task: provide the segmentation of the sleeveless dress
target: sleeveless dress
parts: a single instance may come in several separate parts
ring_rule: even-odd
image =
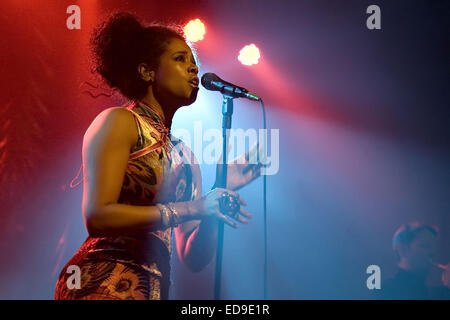
[[[118,299],[161,300],[168,299],[171,282],[171,270],[170,261],[172,254],[172,228],[150,232],[143,236],[88,237],[79,249],[63,268],[56,283],[55,299],[71,300],[76,299]],[[199,195],[201,179],[190,166],[196,165],[192,162],[193,153],[182,141],[172,136],[164,126],[162,118],[154,108],[141,102],[133,102],[125,108],[132,112],[137,125],[139,136],[138,141],[131,151],[118,203],[142,206],[150,206],[160,203],[195,200]],[[73,266],[78,266],[81,274],[79,288],[67,284],[73,281]]]

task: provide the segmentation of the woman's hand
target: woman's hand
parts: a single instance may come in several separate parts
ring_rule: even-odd
[[[227,189],[219,188],[215,188],[209,192],[201,198],[193,201],[193,207],[195,212],[193,215],[194,219],[205,219],[209,218],[214,217],[235,228],[239,227],[235,221],[242,223],[248,224],[248,220],[247,220],[240,215],[247,217],[245,218],[251,219],[252,215],[242,208],[242,205],[247,206],[246,202],[235,192]],[[239,213],[236,220],[227,215],[224,215],[220,210],[219,200],[224,192],[227,192],[232,195],[238,198],[241,205]]]
[[[261,162],[256,161],[258,151],[261,155],[262,148],[259,148],[259,152],[256,143],[255,146],[243,155],[235,159],[228,164],[227,171],[227,188],[233,190],[237,190],[248,184],[257,178],[261,175],[261,169],[263,166]],[[216,185],[220,178],[222,173],[222,164],[218,163],[216,167]],[[218,159],[221,160],[221,157]]]

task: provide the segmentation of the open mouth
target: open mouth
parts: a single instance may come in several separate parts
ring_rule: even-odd
[[[189,81],[188,82],[193,86],[198,88],[199,84],[199,80],[200,79],[196,78],[194,79],[193,79]]]

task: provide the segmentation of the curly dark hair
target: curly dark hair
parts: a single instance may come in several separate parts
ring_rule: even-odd
[[[176,38],[186,42],[186,39],[180,27],[176,25],[166,25],[155,23],[144,25],[138,17],[128,12],[117,12],[112,14],[95,28],[91,34],[90,45],[92,56],[91,62],[93,71],[99,73],[107,84],[113,89],[117,89],[127,98],[133,100],[140,100],[145,94],[149,84],[141,78],[137,70],[137,66],[141,63],[147,63],[148,66],[156,69],[159,64],[160,56],[164,53],[166,45],[171,39]]]

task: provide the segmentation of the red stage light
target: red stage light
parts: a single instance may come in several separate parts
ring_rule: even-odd
[[[205,26],[201,20],[199,19],[189,21],[184,28],[184,32],[186,37],[189,41],[194,42],[201,40],[204,38],[205,30]]]
[[[253,43],[249,45],[247,45],[241,49],[239,54],[238,59],[242,64],[250,66],[250,65],[257,64],[260,57],[261,57],[259,48],[254,44]]]

